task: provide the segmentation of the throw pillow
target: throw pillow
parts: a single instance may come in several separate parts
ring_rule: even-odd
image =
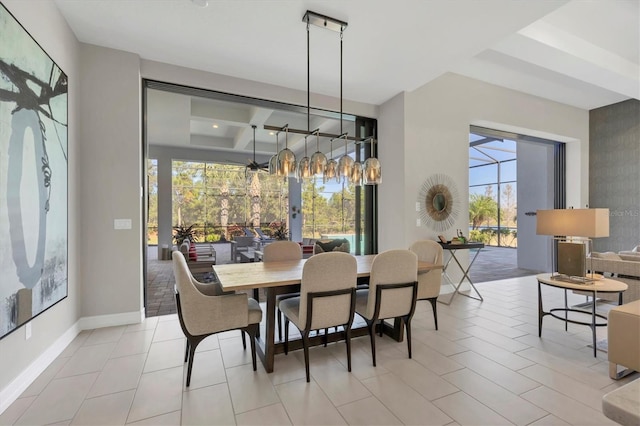
[[[319,252],[344,251],[345,247],[344,245],[346,242],[347,248],[349,243],[346,239],[334,239],[336,240],[322,241],[316,241],[316,245],[322,250],[315,250]]]
[[[604,253],[593,252],[592,255],[595,258],[599,258],[609,260],[622,260],[620,256],[617,254],[613,252],[602,252]]]

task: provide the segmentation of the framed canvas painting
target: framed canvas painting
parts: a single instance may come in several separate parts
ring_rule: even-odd
[[[0,40],[0,338],[4,337],[66,297],[68,293],[68,237],[67,206],[68,140],[67,76],[0,2],[0,26],[2,33]]]

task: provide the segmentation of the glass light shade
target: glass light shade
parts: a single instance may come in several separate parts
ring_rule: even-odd
[[[277,173],[280,176],[292,176],[295,174],[296,166],[296,159],[295,155],[292,151],[285,147],[278,155],[277,164],[278,168]]]
[[[363,183],[366,185],[376,185],[381,183],[381,165],[378,159],[374,157],[370,157],[365,161],[364,166],[364,172]]]
[[[297,171],[297,175],[298,179],[306,179],[311,177],[312,175],[310,167],[311,162],[309,158],[309,157],[304,156],[300,161],[298,165]]]
[[[356,186],[362,186],[363,167],[361,163],[359,162],[354,162],[354,164],[349,177],[349,181]]]
[[[353,166],[355,162],[352,157],[345,154],[339,159],[338,166],[338,171],[339,177],[343,177],[345,181],[349,179],[351,175]]]
[[[274,155],[270,158],[269,163],[269,174],[272,175],[276,175],[277,173],[277,155]]]
[[[330,159],[327,163],[326,167],[324,171],[324,183],[326,183],[334,179],[335,179],[337,183],[339,181],[338,174],[338,164],[334,159]]]
[[[312,155],[311,160],[310,167],[312,175],[320,175],[324,174],[324,171],[327,165],[327,160],[326,155],[319,151],[317,151]]]

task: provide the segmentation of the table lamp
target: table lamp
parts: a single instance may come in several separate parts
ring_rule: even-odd
[[[586,261],[587,247],[591,242],[592,238],[609,237],[609,209],[603,208],[595,209],[569,209],[537,210],[537,218],[536,235],[553,235],[558,242],[557,273],[551,277],[565,277],[577,279],[583,281],[593,281],[593,272],[591,268],[591,278],[586,277]]]

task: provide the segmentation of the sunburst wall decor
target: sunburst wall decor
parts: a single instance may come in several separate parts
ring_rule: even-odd
[[[419,192],[418,199],[420,216],[423,224],[437,231],[444,231],[452,227],[456,220],[460,212],[460,201],[455,183],[449,176],[442,174],[434,174],[424,181]]]

